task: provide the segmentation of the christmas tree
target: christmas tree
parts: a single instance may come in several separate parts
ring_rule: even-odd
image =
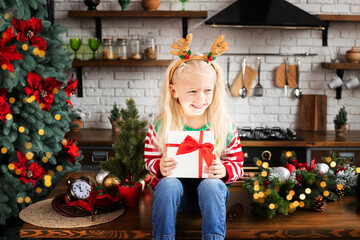
[[[71,68],[71,60],[60,35],[65,32],[64,28],[56,24],[52,24],[44,18],[47,16],[46,5],[46,0],[1,0],[0,5],[0,101],[0,126],[2,130],[0,134],[0,232],[4,233],[17,217],[20,210],[35,202],[43,199],[56,184],[65,172],[80,169],[78,161],[82,158],[74,140],[66,138],[70,121],[76,117],[68,110],[72,108],[69,95],[75,91],[76,81],[66,79],[64,69]]]
[[[111,157],[108,162],[102,162],[100,165],[101,168],[111,173],[121,181],[121,183],[130,186],[136,186],[136,183],[145,178],[145,175],[149,172],[145,169],[144,154],[144,149],[146,133],[145,128],[147,124],[147,120],[139,120],[139,114],[134,100],[129,98],[126,102],[127,109],[122,108],[120,111],[122,119],[123,120],[118,122],[120,130],[117,137],[117,141],[113,145],[115,152],[115,157]]]

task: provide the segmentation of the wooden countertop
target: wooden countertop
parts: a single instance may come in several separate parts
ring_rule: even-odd
[[[299,136],[304,140],[300,141],[248,141],[242,140],[241,142],[243,147],[263,147],[261,146],[270,147],[360,147],[360,131],[348,131],[347,136],[343,138],[336,137],[335,131],[318,132],[310,131],[296,131]],[[79,145],[102,146],[110,146],[116,139],[116,135],[109,129],[83,129],[76,133],[69,133],[69,138],[76,138]]]
[[[341,201],[335,202],[328,202],[327,208],[324,212],[318,213],[303,209],[298,209],[295,213],[288,216],[278,215],[270,219],[263,218],[256,216],[254,210],[250,205],[252,201],[252,197],[250,193],[239,184],[236,183],[229,187],[230,193],[227,208],[236,203],[242,204],[244,210],[241,216],[234,221],[227,223],[227,232],[226,239],[263,239],[267,238],[278,239],[306,239],[310,238],[325,239],[360,239],[360,226],[359,201],[354,197],[344,197]],[[39,227],[26,223],[21,228],[20,233],[20,237],[25,238],[29,237],[42,238],[64,238],[69,239],[73,238],[96,239],[151,239],[152,223],[152,208],[153,192],[151,188],[146,188],[141,197],[139,206],[134,208],[128,208],[120,218],[108,223],[90,227],[66,229],[56,229]],[[201,235],[201,215],[196,213],[179,213],[177,217],[177,239],[200,239]],[[65,181],[68,177],[79,177],[85,173],[67,173],[49,195],[48,198],[54,197],[65,192],[66,188]],[[93,172],[88,174],[96,174]]]

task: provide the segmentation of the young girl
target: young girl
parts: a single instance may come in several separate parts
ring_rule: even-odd
[[[161,107],[161,113],[150,126],[145,141],[145,161],[146,167],[155,177],[153,183],[157,183],[154,189],[153,218],[153,239],[175,239],[176,213],[182,211],[201,211],[203,219],[202,226],[202,239],[224,239],[226,232],[226,204],[229,192],[226,185],[236,181],[243,173],[243,156],[239,138],[236,130],[232,123],[226,110],[224,83],[220,67],[212,61],[228,49],[227,42],[223,41],[224,36],[219,35],[209,53],[202,56],[191,54],[190,45],[192,38],[192,33],[184,39],[179,39],[180,44],[176,43],[171,47],[181,50],[170,52],[175,55],[180,56],[181,60],[175,60],[168,68],[165,74],[162,90]],[[204,172],[209,174],[207,179],[184,179],[169,177],[177,163],[166,155],[166,140],[168,131],[182,131],[200,131],[213,130],[215,135],[215,158],[209,167],[205,166]]]

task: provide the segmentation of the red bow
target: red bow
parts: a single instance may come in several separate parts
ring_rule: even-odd
[[[200,160],[204,159],[208,167],[210,166],[214,158],[215,157],[213,153],[214,147],[211,143],[202,143],[203,135],[203,131],[200,131],[200,138],[199,143],[193,138],[189,135],[188,135],[180,145],[177,151],[176,155],[184,154],[199,150],[199,160]]]
[[[305,169],[309,171],[310,172],[314,170],[315,164],[315,159],[311,160],[311,163],[309,167],[306,162],[304,163],[298,163],[294,158],[292,161],[298,170],[299,169]]]

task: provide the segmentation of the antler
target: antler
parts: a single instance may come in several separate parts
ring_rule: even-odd
[[[210,61],[216,59],[214,58],[219,56],[226,51],[228,51],[229,50],[228,45],[229,44],[225,41],[224,40],[225,36],[220,34],[214,42],[209,53],[203,56],[207,56],[207,57]],[[209,57],[212,57],[212,59],[209,59]]]
[[[181,51],[172,50],[170,53],[176,56],[186,55],[189,50],[192,39],[192,33],[189,33],[186,37],[186,39],[182,38],[178,40],[179,41],[175,43],[170,47],[172,48],[180,50]],[[181,45],[178,44],[180,43]]]

